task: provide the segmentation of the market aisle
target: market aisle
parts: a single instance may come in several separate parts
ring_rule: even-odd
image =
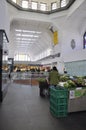
[[[8,92],[3,102],[0,106],[0,130],[57,130],[55,129],[62,130],[86,130],[86,112],[74,113],[70,114],[65,118],[59,118],[57,119],[52,116],[49,110],[49,99],[45,98],[41,98],[39,95],[39,88],[35,86],[21,85],[11,83],[11,84],[8,89]]]

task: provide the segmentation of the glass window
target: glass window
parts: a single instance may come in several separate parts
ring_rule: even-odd
[[[3,61],[7,61],[8,60],[8,56],[4,55],[3,56]]]
[[[53,13],[52,10],[57,11],[61,11],[57,9],[61,8],[59,9],[63,10],[63,8],[66,9],[66,5],[68,7],[70,7],[75,0],[46,0],[48,1],[44,0],[45,1],[39,0],[8,0],[6,1],[10,1],[8,2],[14,5],[16,2],[16,8],[20,9],[21,6],[23,11],[23,8],[28,8],[25,10],[28,11],[30,10],[26,10],[28,9],[32,9],[34,11],[38,10],[38,9],[42,11],[46,11],[44,12],[45,14],[47,10],[48,11],[50,12],[48,13]],[[40,13],[42,13],[41,11]]]
[[[23,0],[22,3],[22,7],[24,8],[28,8],[28,1],[27,0]]]
[[[57,3],[55,2],[53,3],[51,3],[51,10],[55,10],[57,7]]]
[[[37,4],[39,3],[35,2],[31,2],[32,4],[32,9],[36,9],[37,11]]]
[[[15,3],[16,3],[16,0],[11,0]]]
[[[86,47],[86,33],[85,31],[83,38],[83,49],[85,49]]]
[[[40,10],[45,11],[47,10],[47,4],[45,3],[40,3]]]
[[[26,54],[16,54],[14,57],[14,61],[30,61],[30,57]]]
[[[61,7],[65,7],[67,4],[67,0],[61,0]]]

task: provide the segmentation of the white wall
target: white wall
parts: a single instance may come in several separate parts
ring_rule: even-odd
[[[6,0],[0,0],[0,29],[1,29],[5,30],[8,37],[9,39],[9,18],[8,11],[7,4]]]
[[[86,58],[86,50],[83,49],[83,36],[86,30],[86,25],[85,20],[82,20],[82,22],[78,21],[82,24],[76,23],[79,25],[77,27],[79,28],[74,29],[71,23],[71,27],[70,28],[66,28],[66,30],[63,30],[62,43],[62,47],[61,45],[62,49],[61,48],[62,55],[64,62],[74,61],[81,60],[85,60]],[[72,49],[71,44],[71,40],[74,39],[75,41],[75,47],[76,48]],[[82,25],[83,24],[83,26],[79,26]]]
[[[44,63],[46,64],[51,63],[56,61],[58,65],[59,70],[62,71],[62,69],[64,66],[64,62],[68,62],[80,60],[85,60],[86,58],[86,50],[83,50],[83,35],[86,30],[86,11],[85,13],[86,5],[86,0],[84,0],[80,1],[78,0],[74,2],[74,3],[68,10],[59,12],[54,14],[54,13],[48,17],[46,16],[48,15],[40,14],[40,15],[35,13],[19,11],[10,5],[8,3],[10,10],[9,8],[10,14],[10,20],[12,20],[20,18],[25,19],[25,18],[29,20],[39,20],[40,22],[43,21],[51,22],[55,27],[57,27],[59,37],[59,41],[58,45],[56,45],[54,49],[55,53],[61,52],[61,56],[60,58],[50,59],[43,62]],[[76,43],[76,46],[73,50],[71,47],[71,40],[74,39]]]
[[[55,53],[59,51],[58,50],[61,52],[61,58],[57,58],[55,59],[57,62],[57,66],[59,70],[62,74],[63,70],[64,66],[65,68],[65,62],[70,62],[75,61],[86,60],[86,50],[83,49],[83,36],[86,30],[86,15],[85,11],[86,7],[86,1],[84,0],[80,1],[76,1],[68,10],[63,12],[63,11],[57,14],[56,13],[51,15],[50,17],[52,21],[52,23],[56,26],[59,31],[59,43],[55,48]],[[71,40],[74,39],[76,44],[75,48],[73,50],[71,47]],[[52,59],[51,62],[49,59],[49,63],[50,62],[52,63]]]
[[[52,23],[55,23],[59,29],[59,36],[60,34],[59,40],[60,42],[59,43],[61,46],[61,50],[62,58],[64,62],[74,61],[86,59],[86,50],[83,49],[83,36],[86,30],[86,11],[85,13],[86,5],[86,1],[84,0],[80,1],[77,1],[72,5],[68,11],[70,11],[65,13],[64,17],[58,17],[58,14],[56,19],[56,14],[55,17],[53,13],[53,17],[52,21],[55,21]],[[71,40],[74,39],[76,44],[75,48],[73,50],[71,47]]]

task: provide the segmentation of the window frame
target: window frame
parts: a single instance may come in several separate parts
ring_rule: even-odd
[[[12,0],[13,3],[17,3],[17,0]]]
[[[64,4],[62,3],[64,0],[61,0],[60,3],[60,8],[63,8],[67,6],[67,1],[65,0],[66,2],[66,5],[62,6]]]
[[[31,1],[31,9],[36,10],[38,10],[38,2],[34,1]],[[36,3],[37,4],[37,8],[33,8],[33,7],[32,3]]]
[[[58,9],[57,8],[57,2],[53,2],[51,4],[51,11],[54,10]],[[53,3],[54,5],[56,3],[56,9],[53,9],[52,6],[53,8]]]
[[[47,3],[45,3],[41,2],[40,5],[40,11],[47,11]],[[44,4],[45,6],[45,10],[42,10],[41,8],[41,4]]]
[[[22,0],[22,8],[27,9],[29,8],[29,2],[26,0]],[[27,7],[23,7],[23,3],[24,1],[27,2]]]
[[[83,36],[83,49],[86,49],[86,37],[85,39],[86,35],[86,30]]]

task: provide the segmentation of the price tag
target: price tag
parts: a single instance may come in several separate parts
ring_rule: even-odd
[[[69,96],[70,100],[71,99],[75,98],[75,91],[73,90],[71,90]]]

